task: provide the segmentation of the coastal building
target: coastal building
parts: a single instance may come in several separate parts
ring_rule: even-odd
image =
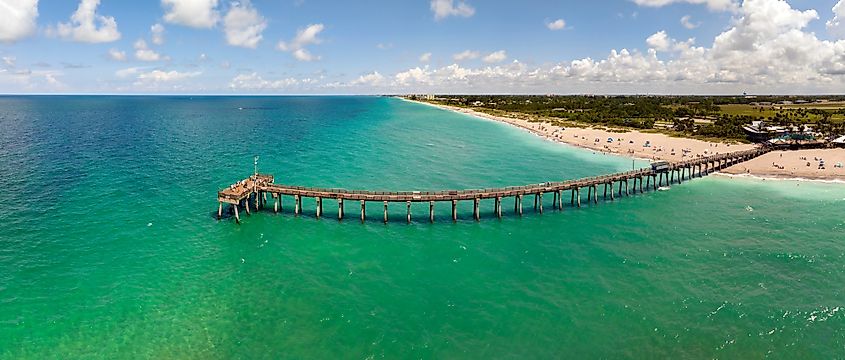
[[[756,142],[763,142],[777,138],[782,137],[790,132],[786,127],[778,126],[768,126],[762,121],[754,121],[749,125],[743,126],[743,130],[747,133],[749,140]]]
[[[831,143],[832,145],[836,147],[845,148],[845,135],[841,136],[832,140]]]

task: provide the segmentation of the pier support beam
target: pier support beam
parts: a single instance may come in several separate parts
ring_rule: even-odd
[[[219,221],[222,217],[222,213],[223,203],[221,202],[219,202],[218,212],[217,214],[217,218]]]
[[[643,181],[642,177],[638,177],[639,179],[639,192],[642,193],[643,193],[643,184],[642,179]]]
[[[521,194],[516,196],[516,200],[518,213],[521,217],[523,214],[523,204],[522,206],[523,194],[522,196]]]
[[[563,196],[563,190],[554,191],[557,193],[557,209],[559,210],[563,210],[563,202],[561,199]]]
[[[344,201],[342,198],[338,198],[338,219],[341,220],[343,219],[344,215]]]
[[[388,202],[386,201],[385,200],[383,205],[384,207],[384,223],[387,223],[388,221]]]
[[[575,189],[576,193],[577,207],[580,208],[581,206],[581,202],[580,187],[579,187]]]
[[[570,206],[575,206],[575,189],[572,189],[570,190],[571,194],[571,202]],[[611,190],[612,192],[612,189]]]
[[[322,215],[322,198],[320,197],[315,197],[316,205],[316,217],[319,219]]]
[[[294,195],[295,205],[295,215],[297,216],[301,214],[302,207],[301,206],[301,196],[299,195]]]
[[[628,179],[626,179],[624,180],[625,186],[625,194],[626,196],[630,196],[629,189]]]
[[[591,185],[589,186],[588,187],[588,195],[587,199],[588,205],[592,200],[592,192],[593,186]]]
[[[604,183],[604,193],[603,197],[606,201],[607,197],[607,192],[608,184],[606,183]]]
[[[501,203],[502,198],[500,197],[496,197],[495,200],[495,211],[498,218],[501,219],[502,217],[502,210]]]
[[[451,213],[453,222],[457,221],[457,208],[456,210],[457,204],[457,200],[452,200],[451,203]]]
[[[238,205],[233,205],[236,222],[238,224],[240,224],[240,219],[238,209]]]
[[[539,201],[539,213],[542,214],[543,212],[543,199],[542,201],[543,193],[541,192],[537,194]]]
[[[365,200],[360,200],[361,208],[361,221],[362,223],[365,222],[366,218],[366,204]]]
[[[279,211],[281,199],[281,194],[274,194],[272,195],[274,202],[274,213],[278,213]]]
[[[434,201],[430,201],[429,204],[430,220],[433,224],[434,220]]]
[[[479,198],[475,198],[473,203],[474,209],[473,208],[474,219],[477,221],[481,220],[480,219],[480,215],[479,204],[480,200]]]
[[[407,201],[406,203],[407,207],[407,223],[411,223],[411,201]]]
[[[250,200],[248,196],[247,198],[244,202],[245,204],[245,208],[248,215],[251,215],[250,210],[249,204]]]
[[[597,185],[593,185],[593,198],[594,204],[598,204],[598,199],[597,194],[598,190]]]

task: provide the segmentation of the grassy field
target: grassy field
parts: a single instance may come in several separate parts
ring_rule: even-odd
[[[732,115],[741,115],[763,117],[767,117],[776,115],[776,111],[770,107],[764,107],[762,108],[744,104],[732,104],[728,105],[720,105],[721,112],[725,114]]]
[[[761,117],[773,117],[781,108],[784,110],[811,109],[817,109],[831,111],[831,112],[839,109],[845,107],[845,103],[837,102],[836,103],[797,105],[777,105],[773,107],[765,106],[764,107],[741,104],[720,105],[721,113],[731,115],[741,115]],[[845,116],[838,114],[834,114],[831,119],[834,121],[845,121]],[[813,122],[819,120],[822,116],[809,114],[809,120]]]
[[[778,105],[785,109],[796,109],[800,108],[809,109],[834,110],[845,108],[845,102],[829,102],[825,103],[802,104],[794,105],[796,104],[790,105]]]

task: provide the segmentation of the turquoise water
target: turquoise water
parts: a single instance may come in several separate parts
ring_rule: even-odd
[[[471,219],[471,204],[462,204],[458,223],[450,222],[448,205],[437,209],[438,223],[428,224],[426,203],[414,207],[415,223],[404,224],[404,205],[391,208],[391,223],[380,223],[381,206],[368,208],[371,221],[314,219],[314,202],[305,202],[306,216],[293,217],[289,198],[285,214],[259,213],[245,218],[242,225],[216,220],[216,190],[252,173],[252,155],[260,155],[260,170],[287,184],[395,190],[491,187],[583,177],[632,168],[631,160],[554,144],[501,124],[387,98],[363,97],[2,97],[0,105],[0,358],[644,358],[840,358],[845,356],[845,217],[845,185],[708,177],[658,192],[556,212],[546,198],[546,213],[515,217],[508,199],[503,220],[492,217],[493,203],[482,203],[485,218],[477,223]],[[326,201],[326,214],[336,214],[336,204]],[[353,203],[346,214],[358,214]]]

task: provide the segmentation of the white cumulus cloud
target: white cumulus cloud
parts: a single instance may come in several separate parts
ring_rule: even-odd
[[[0,21],[0,42],[13,42],[26,37],[33,33],[36,28],[36,20],[38,16],[38,0],[0,0],[0,13],[2,13],[2,21]]]
[[[566,22],[562,19],[557,19],[557,20],[550,22],[546,23],[547,28],[554,31],[555,30],[561,30],[565,28],[566,24]]]
[[[702,24],[700,23],[696,23],[692,22],[692,19],[690,15],[685,15],[680,19],[680,23],[686,28],[691,30],[696,28],[700,26]]]
[[[197,28],[211,28],[215,26],[221,18],[218,9],[218,0],[161,0],[161,4],[165,9],[164,20],[171,23]]]
[[[427,63],[430,62],[432,56],[432,52],[428,52],[421,55],[420,54],[419,61],[423,63]]]
[[[454,64],[438,68],[416,67],[397,73],[380,84],[378,88],[402,92],[486,93],[494,92],[519,93],[561,92],[566,93],[740,93],[744,92],[825,93],[841,91],[845,86],[845,40],[821,40],[809,28],[810,23],[818,18],[817,11],[795,9],[785,0],[745,0],[735,11],[731,25],[715,38],[710,47],[695,46],[695,39],[680,41],[674,39],[665,31],[654,33],[646,39],[647,50],[627,49],[611,50],[607,57],[596,59],[589,57],[534,67],[515,61],[507,64],[474,68]]]
[[[384,80],[384,76],[379,73],[378,71],[374,71],[374,72],[362,75],[350,83],[353,85],[364,85],[375,86],[381,84]]]
[[[655,49],[659,51],[665,51],[669,50],[671,46],[671,42],[666,32],[664,31],[660,31],[648,37],[646,40],[647,45],[651,48]]]
[[[111,48],[108,52],[108,57],[113,60],[118,61],[123,61],[127,60],[127,56],[125,51],[121,51],[115,48]]]
[[[507,59],[507,54],[505,50],[500,50],[489,54],[482,59],[484,62],[489,63],[498,63],[503,61]]]
[[[291,52],[296,59],[302,61],[309,61],[320,60],[319,56],[312,55],[305,47],[306,46],[323,42],[318,36],[324,29],[324,24],[312,24],[304,28],[298,30],[296,36],[289,42],[280,41],[277,45],[277,49],[282,51]]]
[[[137,74],[141,71],[143,70],[143,68],[137,67],[129,67],[131,68],[127,68],[119,70],[115,72],[115,76],[116,76],[120,78],[125,78],[133,76]]]
[[[157,45],[161,45],[165,43],[164,37],[164,33],[165,29],[163,25],[157,23],[151,26],[151,36],[152,34],[151,40],[153,44]]]
[[[453,55],[453,59],[456,61],[462,61],[474,59],[480,57],[480,53],[478,51],[466,50],[464,51]]]
[[[263,37],[262,32],[267,28],[267,21],[248,0],[238,3],[234,2],[223,20],[224,30],[228,45],[250,48],[256,48]]]
[[[163,60],[169,60],[169,58],[160,54],[153,50],[148,47],[147,43],[142,39],[140,39],[135,42],[134,46],[135,50],[135,57],[137,60],[151,62]]]
[[[826,22],[826,26],[828,30],[835,36],[841,38],[845,38],[845,0],[839,0],[832,9],[834,16],[832,19]]]
[[[641,6],[660,7],[676,3],[702,4],[706,5],[710,9],[716,11],[723,11],[736,9],[738,5],[738,0],[632,0],[637,4]]]
[[[55,29],[54,33],[63,38],[69,39],[74,41],[92,43],[99,43],[112,42],[120,39],[121,35],[117,27],[117,23],[113,17],[100,15],[96,12],[97,8],[100,4],[100,0],[81,0],[77,9],[71,16],[70,22],[66,23],[59,23]]]
[[[275,90],[286,89],[305,84],[313,84],[317,80],[309,78],[299,79],[291,77],[274,80],[267,80],[255,72],[246,74],[240,74],[231,80],[229,87],[234,90]]]
[[[464,1],[458,0],[457,5],[454,0],[431,0],[430,5],[431,10],[434,14],[435,20],[440,20],[450,16],[470,17],[474,15],[475,9]]]
[[[202,74],[201,72],[181,72],[173,70],[169,71],[160,70],[159,68],[148,72],[141,72],[138,70],[133,73],[137,73],[137,77],[134,85],[143,87],[154,88],[164,83],[171,83],[190,78],[196,77]]]

